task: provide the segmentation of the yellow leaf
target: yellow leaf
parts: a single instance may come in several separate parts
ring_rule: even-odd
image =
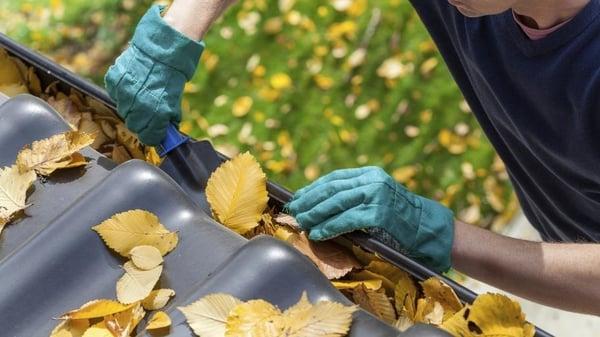
[[[219,222],[240,234],[244,234],[257,226],[263,212],[267,205],[268,197],[266,186],[266,176],[254,158],[248,153],[244,153],[233,158],[220,166],[209,178],[206,189],[206,197],[215,215]]]
[[[91,119],[91,115],[90,118],[82,118],[79,124],[78,131],[91,135],[95,138],[91,145],[92,148],[97,149],[110,139],[104,134],[100,125]],[[85,114],[82,115],[85,116]]]
[[[430,298],[418,298],[417,304],[414,321],[416,322],[430,324],[439,325],[442,323],[444,315],[444,310],[440,303]]]
[[[402,270],[384,261],[372,261],[367,265],[366,270],[370,271],[383,276],[395,284],[402,280],[408,279],[410,278],[409,274]]]
[[[359,287],[361,285],[370,290],[377,290],[381,289],[382,285],[382,279],[370,279],[372,280],[354,281],[350,280],[346,280],[332,281],[332,283],[338,290],[353,289]]]
[[[0,92],[1,92],[10,97],[20,94],[24,93],[28,93],[23,76],[19,70],[18,66],[12,58],[8,54],[4,49],[0,48]]]
[[[82,166],[86,164],[85,158],[76,152],[93,143],[94,138],[88,134],[75,131],[71,131],[60,134],[44,139],[33,142],[31,146],[27,146],[19,152],[16,163],[20,172],[26,172],[34,169],[38,174],[45,176],[49,175],[57,169],[72,167]]]
[[[394,294],[395,284],[387,278],[385,276],[372,272],[368,270],[361,270],[363,271],[355,272],[350,274],[350,279],[354,281],[364,281],[376,279],[382,281],[382,286],[386,291],[386,293],[390,296]]]
[[[455,313],[461,310],[463,306],[451,287],[450,287],[438,279],[433,277],[421,282],[421,283],[425,297],[429,297],[435,301],[440,303],[444,310],[444,320],[448,319],[451,316]]]
[[[98,233],[109,247],[124,257],[128,257],[129,252],[136,246],[145,245],[153,246],[159,250],[163,256],[175,248],[178,242],[178,238],[177,233],[170,232],[160,223],[157,216],[147,211],[141,210],[132,210],[123,213],[119,213],[106,220],[92,229]]]
[[[331,241],[326,241],[318,242],[309,240],[306,234],[293,234],[287,241],[303,254],[312,260],[323,274],[329,279],[335,279],[343,277],[354,269],[360,267],[360,263],[354,258],[354,256],[343,247]]]
[[[131,260],[136,267],[143,270],[149,270],[154,268],[158,266],[163,263],[163,260],[161,252],[153,246],[146,245],[137,246],[132,248],[129,255]]]
[[[383,288],[377,291],[368,289],[363,284],[353,289],[352,293],[355,304],[356,302],[362,308],[367,311],[386,322],[391,324],[395,322],[396,318],[396,313],[392,304],[388,297],[387,297]]]
[[[140,308],[139,301],[127,310],[116,314],[105,316],[104,319],[105,327],[116,337],[128,337],[135,328],[139,322],[137,315]]]
[[[534,327],[525,321],[525,318],[518,303],[503,295],[495,294],[485,294],[477,297],[471,306],[465,307],[443,323],[441,327],[453,335],[469,337],[482,336],[525,337],[533,337],[535,333]]]
[[[125,271],[125,274],[118,281],[116,285],[116,292],[118,301],[125,304],[133,303],[145,299],[150,293],[160,277],[163,268],[162,266],[158,266],[150,270],[144,270],[138,269],[131,261],[127,261],[123,267]]]
[[[398,313],[401,316],[404,312],[411,320],[415,320],[416,309],[417,289],[415,284],[413,280],[407,275],[404,277],[400,278],[396,284],[394,291],[395,306]]]
[[[240,300],[230,295],[217,293],[208,295],[193,303],[185,307],[178,308],[184,315],[189,325],[197,336],[206,337],[223,337],[225,334],[227,318],[233,308],[242,303]]]
[[[20,173],[16,165],[13,166],[0,169],[0,233],[4,225],[9,222],[14,214],[26,208],[25,199],[26,201],[27,191],[36,179],[36,175],[32,170],[24,173]]]
[[[232,113],[235,117],[241,117],[245,116],[249,112],[252,107],[253,103],[253,99],[251,97],[247,96],[237,98],[233,104],[233,108]]]
[[[290,237],[294,235],[295,233],[291,231],[291,230],[284,227],[278,227],[273,236],[278,239],[283,241],[287,241]]]
[[[104,321],[102,321],[92,326],[86,330],[82,337],[115,337],[112,333],[107,327]]]
[[[345,306],[341,304],[327,301],[322,301],[312,305],[308,301],[304,293],[298,304],[285,311],[283,315],[286,337],[337,337],[346,336],[349,330],[352,320],[352,314],[358,309],[357,306]]]
[[[135,159],[145,160],[145,155],[143,151],[142,152],[142,147],[139,141],[135,135],[123,124],[117,124],[116,126],[117,138],[117,142],[125,147],[131,155]]]
[[[71,320],[98,318],[125,311],[132,307],[132,305],[125,305],[118,302],[112,300],[102,299],[98,299],[86,303],[79,308],[68,312],[62,315],[59,319],[73,319]]]
[[[280,336],[276,333],[282,333],[284,328],[284,323],[278,308],[263,300],[252,300],[238,305],[233,308],[229,314],[226,324],[225,337],[243,337],[266,336]]]
[[[50,337],[81,337],[88,328],[89,326],[89,321],[85,319],[79,320],[64,320],[56,326],[50,334]]]
[[[171,320],[170,318],[166,313],[162,311],[158,311],[153,315],[149,321],[148,325],[146,327],[147,330],[158,329],[168,327],[171,325]]]
[[[160,289],[154,290],[142,301],[142,306],[147,310],[159,310],[163,308],[167,303],[171,297],[175,296],[175,291],[171,289]]]

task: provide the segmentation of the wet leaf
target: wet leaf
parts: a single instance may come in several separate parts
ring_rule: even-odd
[[[117,214],[91,229],[95,231],[100,235],[108,247],[127,258],[129,253],[135,246],[146,245],[153,246],[159,250],[163,256],[175,248],[178,242],[178,238],[177,233],[170,232],[160,223],[157,216],[147,211],[141,210],[133,210]]]
[[[257,226],[263,212],[267,206],[268,198],[266,187],[266,177],[256,160],[248,152],[235,157],[223,164],[212,174],[207,183],[206,192],[207,199],[218,221],[227,227],[240,234],[244,234]]]
[[[44,139],[36,141],[22,149],[18,154],[16,163],[20,172],[26,172],[32,170],[41,175],[45,176],[49,175],[58,169],[83,166],[87,164],[85,158],[77,152],[93,143],[94,138],[88,134],[75,131],[71,131],[60,134]]]

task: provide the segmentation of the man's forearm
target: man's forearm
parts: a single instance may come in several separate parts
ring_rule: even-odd
[[[202,39],[212,24],[223,12],[228,6],[235,2],[235,0],[174,0],[163,17],[166,22],[171,26],[191,39],[198,41]]]
[[[472,277],[525,298],[547,305],[571,311],[600,315],[600,244],[578,244],[540,243],[509,238],[457,221],[452,256],[453,264],[456,269]]]

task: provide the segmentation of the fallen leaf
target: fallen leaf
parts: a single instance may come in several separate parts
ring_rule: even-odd
[[[162,266],[158,266],[150,270],[144,270],[137,268],[131,261],[127,261],[123,267],[125,271],[125,273],[118,281],[116,285],[116,290],[117,298],[121,303],[128,304],[145,299],[150,293],[160,277],[163,268]]]
[[[64,320],[59,323],[53,330],[50,334],[50,337],[82,337],[84,333],[89,327],[89,321],[86,319],[80,319],[78,320]]]
[[[432,299],[435,301],[440,303],[444,310],[444,320],[448,319],[451,316],[455,313],[461,310],[463,306],[452,288],[447,285],[438,279],[433,277],[421,282],[423,290],[424,296]]]
[[[169,327],[171,324],[171,320],[169,316],[164,312],[162,311],[158,311],[151,317],[147,326],[146,327],[147,330],[150,330],[164,328]]]
[[[239,304],[232,309],[227,318],[225,333],[225,337],[240,337],[267,336],[278,336],[284,331],[284,321],[278,308],[263,300],[252,300],[247,302]]]
[[[444,315],[444,310],[440,303],[430,298],[419,298],[417,301],[416,311],[415,314],[414,321],[420,323],[439,325],[442,323]]]
[[[46,101],[51,107],[55,109],[68,124],[72,126],[72,128],[77,129],[80,123],[81,119],[81,114],[78,110],[74,103],[65,95],[58,95],[55,97],[49,97]]]
[[[220,223],[240,234],[244,234],[257,226],[263,212],[267,206],[268,196],[266,185],[266,176],[254,158],[248,152],[237,156],[226,162],[214,171],[207,183],[206,192],[207,199],[216,217]]]
[[[128,337],[135,328],[138,322],[136,322],[136,314],[141,305],[137,302],[129,309],[119,313],[111,315],[105,316],[104,319],[105,327],[116,337]]]
[[[16,163],[19,169],[22,173],[32,170],[41,175],[45,176],[49,175],[58,169],[82,166],[86,164],[85,158],[77,152],[87,146],[91,145],[94,141],[93,137],[87,134],[76,131],[69,131],[44,139],[33,142],[31,145],[24,148],[18,153]]]
[[[360,271],[351,273],[349,276],[350,279],[354,281],[366,281],[376,279],[382,281],[382,286],[386,291],[389,297],[394,294],[395,284],[391,281],[385,277],[379,274],[366,270],[362,270]]]
[[[406,275],[406,277],[400,278],[396,284],[394,292],[395,305],[397,313],[400,315],[405,313],[411,320],[415,321],[416,310],[417,290],[416,286],[414,282],[410,277],[411,276]]]
[[[391,324],[395,322],[396,318],[396,313],[393,305],[385,293],[384,289],[378,290],[373,290],[369,289],[363,285],[361,285],[353,289],[352,293],[354,302],[358,304],[362,308],[384,321]]]
[[[348,252],[341,246],[331,241],[316,242],[309,240],[306,234],[293,234],[287,241],[303,254],[313,261],[322,273],[329,279],[336,279],[344,276],[356,268],[360,267],[360,263],[356,260],[352,254]]]
[[[158,289],[150,292],[150,293],[142,302],[142,306],[147,310],[159,310],[165,307],[167,303],[171,297],[175,296],[175,291],[171,289]]]
[[[145,160],[145,155],[142,150],[142,146],[136,136],[130,131],[127,128],[124,124],[121,123],[116,125],[117,139],[118,143],[126,147],[126,148],[133,158],[143,160]]]
[[[393,326],[402,332],[406,331],[406,330],[414,325],[414,322],[409,318],[405,316],[400,316],[396,322],[394,322]]]
[[[10,221],[14,214],[26,208],[28,205],[25,204],[27,192],[30,187],[36,179],[35,172],[31,171],[20,173],[16,165],[0,169],[0,233],[5,225]]]
[[[132,210],[123,213],[119,213],[106,220],[92,229],[98,233],[109,247],[124,257],[128,257],[129,252],[136,246],[145,245],[153,246],[159,250],[163,256],[175,248],[178,242],[178,238],[177,233],[170,232],[160,223],[157,216],[147,211],[141,210]]]
[[[379,279],[372,279],[370,280],[358,281],[348,280],[344,280],[332,281],[332,284],[339,290],[353,289],[362,286],[370,290],[377,290],[381,289],[383,281]]]
[[[279,213],[278,215],[274,217],[274,221],[278,224],[283,225],[290,227],[295,230],[298,231],[300,230],[300,226],[297,221],[293,216],[283,213]]]
[[[132,248],[129,255],[131,260],[136,267],[143,270],[150,270],[158,266],[163,263],[163,260],[161,252],[153,246],[146,245],[136,246],[137,247]]]
[[[82,337],[115,337],[112,333],[107,327],[104,321],[102,321],[88,328],[85,332]]]
[[[90,118],[81,118],[78,129],[79,131],[93,136],[94,140],[91,145],[92,148],[97,149],[107,142],[109,139],[104,133],[101,128],[99,124],[94,121]],[[85,114],[82,115],[85,116]]]
[[[184,315],[189,325],[197,336],[206,337],[222,337],[225,335],[227,319],[232,309],[243,302],[232,296],[227,294],[216,293],[208,295],[193,303],[185,307],[178,308]]]
[[[276,232],[272,235],[276,238],[282,241],[288,241],[288,239],[292,236],[296,234],[296,233],[284,227],[280,227],[275,231]]]
[[[346,336],[350,328],[352,321],[352,314],[359,308],[356,306],[345,306],[338,303],[327,301],[322,301],[312,305],[309,303],[305,293],[298,303],[283,313],[286,337],[337,337]]]
[[[71,320],[98,318],[125,311],[132,307],[132,305],[126,305],[112,300],[102,299],[98,299],[86,303],[79,308],[68,312],[62,315],[59,319],[73,319]]]

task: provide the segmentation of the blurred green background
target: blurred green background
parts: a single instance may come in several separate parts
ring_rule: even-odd
[[[248,150],[259,159],[271,179],[294,190],[326,173],[339,168],[373,165],[384,167],[391,175],[417,193],[439,200],[452,208],[460,219],[498,230],[512,217],[518,207],[503,166],[480,129],[418,17],[406,0],[331,0],[327,1],[261,0],[241,0],[210,32],[206,39],[207,47],[195,78],[186,85],[186,94],[182,104],[184,115],[182,130],[198,138],[210,138],[220,150],[230,155]],[[11,0],[0,3],[0,31],[100,85],[107,68],[126,45],[140,17],[155,0]]]

